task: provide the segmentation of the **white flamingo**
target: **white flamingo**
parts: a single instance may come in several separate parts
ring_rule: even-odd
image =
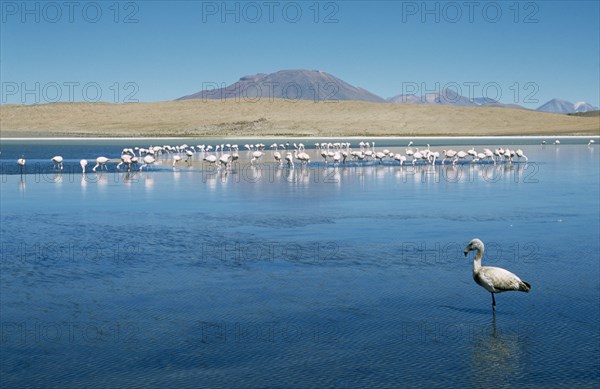
[[[450,159],[451,160],[456,156],[457,152],[451,149],[449,150],[443,150],[443,152],[445,156],[441,163],[443,165],[444,165],[446,160]]]
[[[413,152],[412,158],[413,156],[412,162],[413,167],[418,159],[419,160],[423,158],[423,153],[419,151],[418,147],[414,153]]]
[[[519,159],[524,158],[526,162],[528,162],[528,158],[521,149],[517,149],[515,152],[516,155]]]
[[[483,153],[484,153],[486,159],[491,159],[495,165],[496,161],[494,158],[494,154],[489,148],[485,148]]]
[[[463,160],[464,159],[469,155],[465,152],[461,150],[462,151],[458,151],[453,161],[453,164],[456,164],[459,159]]]
[[[80,165],[82,169],[82,174],[85,174],[86,172],[86,167],[88,163],[89,162],[85,159],[81,159],[80,161]]]
[[[263,152],[257,150],[257,151],[252,152],[251,166],[252,164],[253,166],[255,161],[259,161],[260,159],[264,154]]]
[[[194,154],[191,150],[186,150],[185,153],[187,157],[186,162],[189,162],[192,158]]]
[[[122,164],[125,164],[127,167],[127,171],[130,171],[133,157],[131,155],[127,154],[122,154],[120,160],[119,164],[117,164],[116,168],[119,169]]]
[[[294,166],[293,157],[291,153],[292,152],[287,152],[285,158],[287,162],[288,166],[289,167],[293,168]]]
[[[172,164],[173,167],[177,167],[176,166],[182,159],[183,158],[179,155],[174,155],[172,161],[173,161]]]
[[[407,158],[404,156],[400,154],[395,154],[394,157],[395,160],[398,161],[399,161],[399,165],[402,166],[404,162],[405,162]]]
[[[156,160],[155,159],[152,155],[147,155],[143,158],[143,162],[145,162],[141,165],[139,170],[142,171],[144,167],[154,164]]]
[[[107,171],[106,163],[110,160],[107,158],[102,156],[97,158],[96,159],[96,164],[92,169],[92,171],[96,172],[96,170],[99,166],[102,169],[103,166]]]
[[[205,159],[202,159],[210,164],[214,164],[213,165],[217,162],[218,158],[216,155],[209,155],[203,158]]]
[[[53,163],[54,167],[60,170],[63,170],[63,157],[61,156],[54,156],[51,160]]]
[[[280,165],[283,163],[281,153],[280,154],[277,150],[276,152],[274,152],[273,156],[276,162]]]
[[[17,161],[17,165],[19,166],[21,177],[23,174],[23,170],[26,164],[26,160],[22,154],[21,156]]]
[[[230,154],[226,153],[219,157],[219,164],[224,165],[226,169],[229,169],[232,161],[232,157]]]
[[[477,284],[484,288],[492,294],[492,306],[494,311],[496,310],[495,293],[499,293],[509,291],[518,291],[529,292],[531,288],[530,284],[520,279],[519,277],[505,269],[497,267],[482,266],[481,263],[484,251],[484,245],[482,241],[478,239],[473,239],[467,246],[463,252],[466,257],[470,251],[475,250],[476,252],[473,264],[473,278]]]

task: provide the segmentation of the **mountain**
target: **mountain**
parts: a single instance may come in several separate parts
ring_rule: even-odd
[[[538,108],[537,109],[538,111],[554,113],[561,113],[566,114],[575,112],[574,104],[570,102],[560,99],[556,98],[547,102]]]
[[[437,93],[428,93],[419,97],[415,95],[398,95],[388,99],[389,102],[403,104],[423,104],[444,105],[467,106],[477,106],[478,104],[461,95],[450,89],[444,89]]]
[[[590,104],[585,102],[579,102],[575,104],[565,100],[556,98],[547,102],[541,106],[536,110],[540,111],[545,112],[566,114],[580,112],[585,112],[597,110],[599,109]]]
[[[462,106],[475,107],[479,106],[490,107],[516,108],[520,109],[524,109],[523,107],[515,104],[504,104],[492,99],[485,97],[481,97],[470,99],[450,89],[444,89],[437,93],[428,93],[421,96],[417,96],[413,94],[409,95],[398,95],[390,98],[386,101],[393,103],[404,104],[424,104],[439,105]]]
[[[575,112],[579,113],[580,112],[586,112],[598,110],[598,107],[595,107],[588,103],[584,102],[578,102],[574,104],[574,106]]]
[[[215,83],[205,83],[202,90],[196,93],[182,97],[176,100],[201,99],[238,99],[248,101],[277,98],[278,99],[323,101],[328,100],[347,100],[377,102],[385,102],[382,98],[366,90],[352,85],[326,72],[315,70],[301,70],[284,70],[269,74],[260,73],[243,77],[229,86],[219,85]]]

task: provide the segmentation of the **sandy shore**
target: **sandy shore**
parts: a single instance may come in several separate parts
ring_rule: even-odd
[[[30,106],[20,105],[0,105],[0,134],[1,138],[62,137],[267,137],[275,136],[290,137],[454,136],[513,136],[536,135],[600,135],[600,117],[580,117],[504,108],[461,107],[355,102],[344,101],[334,102],[324,102],[276,100],[256,102],[228,100],[191,100],[172,102],[118,104],[100,103],[61,103]]]

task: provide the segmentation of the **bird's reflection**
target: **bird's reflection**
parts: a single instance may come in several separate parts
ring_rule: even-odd
[[[524,334],[521,334],[519,328],[515,329],[502,329],[497,326],[496,314],[493,313],[490,325],[483,327],[481,331],[475,331],[473,341],[471,379],[471,384],[476,387],[497,387],[503,384],[510,386],[511,378],[517,382],[518,377],[522,377],[526,363],[525,359],[524,344]]]
[[[21,194],[25,194],[26,186],[26,182],[22,175],[18,183],[19,190]]]

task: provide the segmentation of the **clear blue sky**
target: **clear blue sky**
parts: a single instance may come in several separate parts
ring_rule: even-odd
[[[127,97],[141,101],[169,100],[201,90],[204,82],[233,83],[243,75],[298,68],[323,70],[383,97],[399,94],[410,86],[435,90],[446,85],[459,85],[466,96],[471,82],[475,96],[484,95],[483,85],[492,85],[485,95],[495,97],[498,87],[502,94],[500,100],[506,103],[515,102],[533,109],[554,97],[600,105],[600,10],[598,1],[556,1],[506,2],[476,1],[467,6],[465,1],[450,2],[394,1],[370,2],[354,1],[322,2],[266,1],[247,2],[195,1],[166,2],[160,1],[102,2],[78,1],[70,8],[62,2],[3,1],[0,40],[2,95],[3,103],[32,103],[37,97],[41,103],[55,100],[58,92],[63,100],[95,100],[97,89],[102,92],[101,101],[124,101]],[[22,94],[24,87],[34,92]]]

